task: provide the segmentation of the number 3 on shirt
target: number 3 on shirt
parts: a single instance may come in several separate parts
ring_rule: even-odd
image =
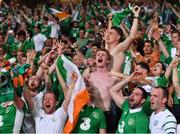
[[[3,124],[3,117],[4,116],[0,115],[0,127],[3,126],[4,122]]]
[[[91,120],[88,118],[83,118],[83,122],[80,126],[81,129],[84,130],[88,130],[90,128],[90,124]]]
[[[119,134],[120,133],[124,133],[124,129],[125,123],[126,122],[122,121],[121,124],[118,125]]]

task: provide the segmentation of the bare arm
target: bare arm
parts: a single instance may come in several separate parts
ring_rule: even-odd
[[[47,53],[41,57],[38,61],[38,64],[41,64],[45,59],[48,55],[48,53]]]
[[[45,82],[45,86],[47,91],[51,91],[52,90],[51,87],[52,85],[51,80],[49,76],[49,66],[48,65],[43,63],[41,66],[42,71],[43,71]]]
[[[111,29],[112,25],[112,14],[111,12],[108,16],[108,29]]]
[[[167,59],[169,56],[170,56],[162,40],[161,40],[159,31],[155,31],[153,34],[153,38],[157,41],[161,50]]]
[[[134,18],[130,33],[130,36],[126,38],[127,39],[119,44],[118,45],[116,48],[117,52],[124,51],[128,50],[127,49],[130,45],[132,41],[135,37],[137,32],[138,26],[138,20],[140,9],[140,8],[136,6],[136,7],[133,8]]]
[[[176,91],[177,96],[180,96],[180,88],[178,74],[178,63],[179,65],[178,61],[174,61],[173,64],[173,79],[172,77],[173,81],[173,84],[175,88],[175,93]]]
[[[28,51],[26,55],[27,55],[27,59],[26,63],[31,65],[30,66],[30,67],[33,73],[34,67],[34,60],[36,56],[36,54],[37,54],[35,50],[31,50],[29,51]]]
[[[169,95],[168,96],[168,101],[167,102],[168,106],[173,107],[174,102],[173,101],[173,97],[172,97],[174,93],[174,87],[172,83],[171,84],[168,88]]]
[[[21,13],[27,21],[27,22],[31,24],[32,22],[32,20],[25,15],[23,11]]]
[[[76,73],[74,72],[73,71],[71,78],[71,82],[69,86],[68,90],[65,96],[65,101],[64,99],[62,106],[63,104],[64,111],[67,112],[69,103],[70,102],[72,93],[76,83],[76,81],[78,77]]]
[[[56,69],[56,62],[55,62],[50,66],[49,70],[49,74],[53,73]]]
[[[120,25],[121,31],[122,29],[124,36],[125,34],[126,39],[129,35],[128,31],[127,33],[125,26],[124,28],[124,21],[122,21],[122,23]]]
[[[108,0],[106,0],[106,3],[109,9],[113,9],[112,8]]]
[[[121,107],[124,101],[125,101],[125,97],[124,99],[122,92],[122,88],[127,84],[134,78],[132,77],[137,77],[135,76],[137,75],[135,71],[132,75],[131,73],[131,76],[130,76],[124,80],[123,80],[120,82],[116,84],[111,88],[110,93],[113,99],[117,106]]]
[[[165,46],[164,45],[163,41],[161,40],[159,40],[158,44],[159,42],[159,46],[166,58],[168,58],[170,56]]]
[[[105,134],[106,133],[106,129],[99,129],[99,134]]]
[[[33,111],[34,106],[34,102],[31,95],[30,94],[29,90],[27,88],[23,91],[23,95],[28,105],[30,111]]]
[[[169,2],[169,5],[172,10],[177,17],[180,18],[180,13],[177,11],[176,10]]]
[[[174,62],[176,62],[176,61],[175,57],[171,62],[167,68],[165,72],[165,78],[168,79],[169,79],[170,76],[172,71]]]

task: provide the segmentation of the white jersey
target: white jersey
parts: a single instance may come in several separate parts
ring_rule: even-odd
[[[44,45],[45,40],[46,42],[47,37],[44,35],[40,33],[39,33],[37,34],[33,37],[33,39],[34,43],[36,52],[37,52],[41,51]]]
[[[160,112],[156,114],[155,113],[155,112],[152,113],[150,119],[150,123],[149,128],[151,133],[154,134],[166,134],[171,133],[175,134],[176,132],[176,124],[177,126],[176,120],[174,116],[168,109],[165,110]]]
[[[36,128],[36,133],[62,133],[63,131],[63,129],[67,119],[67,114],[64,110],[63,107],[58,108],[53,114],[46,114],[43,109],[38,109],[34,108],[32,112],[33,116],[35,120]]]

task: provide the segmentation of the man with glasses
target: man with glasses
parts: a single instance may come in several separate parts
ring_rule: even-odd
[[[110,93],[117,106],[119,106],[122,110],[123,112],[120,120],[118,126],[116,133],[147,133],[148,131],[148,118],[145,114],[142,109],[142,105],[143,105],[147,97],[147,93],[146,92],[142,87],[135,87],[131,94],[128,98],[123,96],[122,89],[123,87],[131,81],[135,80],[140,74],[136,72],[134,72],[128,77],[115,85],[111,88]]]

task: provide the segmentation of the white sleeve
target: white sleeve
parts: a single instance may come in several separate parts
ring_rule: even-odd
[[[64,110],[63,106],[62,106],[56,110],[56,112],[57,116],[61,118],[61,120],[65,122],[67,118],[67,114]]]
[[[43,42],[47,40],[47,37],[46,36],[42,34],[41,38]]]

